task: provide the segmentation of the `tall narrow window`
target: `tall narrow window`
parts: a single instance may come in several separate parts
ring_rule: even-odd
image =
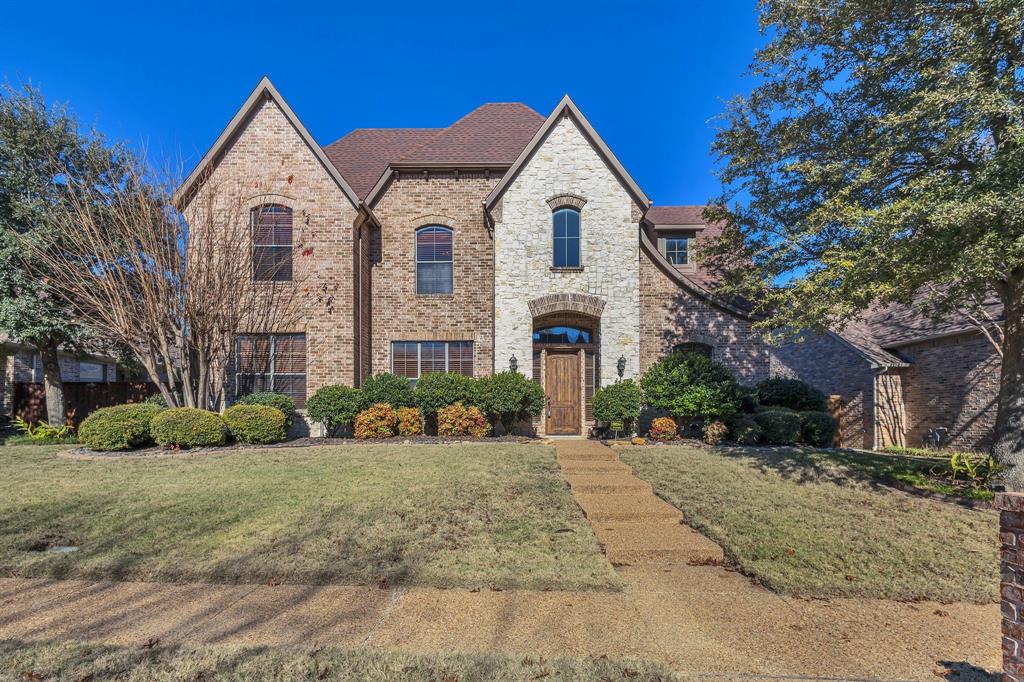
[[[292,281],[292,253],[293,243],[292,212],[289,207],[273,204],[256,207],[252,212],[253,252],[253,279],[257,281]]]
[[[580,252],[580,212],[573,208],[564,207],[557,210],[553,213],[553,266],[557,268],[579,268],[581,263]]]
[[[417,294],[451,294],[453,290],[453,231],[442,226],[427,226],[416,231],[416,272]]]

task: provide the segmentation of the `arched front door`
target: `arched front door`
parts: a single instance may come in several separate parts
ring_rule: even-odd
[[[578,326],[562,325],[536,327],[533,335],[534,349],[543,362],[543,382],[546,400],[544,415],[544,430],[547,435],[578,435],[582,434],[584,390],[583,374],[588,352],[592,358],[595,340],[591,329]]]

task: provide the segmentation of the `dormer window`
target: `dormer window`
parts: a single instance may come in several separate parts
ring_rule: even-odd
[[[689,238],[685,236],[669,236],[664,239],[664,253],[668,261],[674,265],[680,266],[689,264]]]

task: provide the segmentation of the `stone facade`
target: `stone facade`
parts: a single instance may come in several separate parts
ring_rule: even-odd
[[[771,376],[801,379],[813,385],[828,395],[841,395],[842,418],[840,426],[841,442],[844,447],[863,448],[873,448],[875,429],[874,415],[875,387],[875,374],[866,360],[855,351],[838,339],[830,335],[808,336],[802,343],[787,343],[771,350]]]
[[[600,336],[600,385],[611,383],[617,378],[616,365],[619,357],[626,358],[625,377],[636,377],[640,370],[640,299],[638,221],[633,218],[634,202],[619,180],[570,116],[563,116],[556,122],[545,139],[503,194],[499,211],[495,211],[494,240],[494,302],[495,356],[501,364],[514,355],[519,361],[520,371],[528,375],[532,350],[533,317],[528,302],[555,294],[582,294],[598,298],[605,303],[599,320],[595,320]],[[576,206],[581,205],[581,268],[553,268],[552,207],[547,200],[571,194]]]
[[[372,232],[370,260],[372,264],[371,291],[371,373],[391,372],[391,341],[474,341],[474,373],[478,376],[491,373],[493,365],[493,288],[494,274],[493,241],[485,226],[482,200],[498,181],[498,174],[479,172],[436,172],[399,174],[373,208],[381,228]],[[440,225],[453,229],[453,293],[449,295],[417,295],[416,285],[415,232],[427,225]]]
[[[906,441],[909,446],[919,446],[926,442],[930,429],[944,429],[947,436],[942,445],[954,448],[984,451],[991,447],[995,425],[1000,374],[1000,358],[988,341],[979,332],[923,342],[899,347],[898,353],[913,364],[905,373],[903,385],[906,408]]]

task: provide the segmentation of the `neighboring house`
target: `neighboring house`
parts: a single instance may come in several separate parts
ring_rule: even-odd
[[[912,306],[894,305],[872,308],[858,321],[837,332],[808,338],[804,343],[789,343],[773,351],[772,374],[803,379],[827,393],[843,396],[842,445],[850,447],[881,448],[889,445],[916,447],[931,445],[982,451],[992,446],[1002,359],[986,336],[964,316],[954,314],[938,324],[920,312],[921,303]],[[1002,317],[1000,306],[993,300],[986,305],[990,318],[998,323]]]
[[[255,169],[263,174],[250,202],[254,239],[254,278],[293,282],[305,295],[300,323],[267,337],[240,336],[231,381],[235,396],[256,389],[283,391],[302,401],[320,386],[336,383],[357,385],[373,373],[391,371],[414,380],[430,371],[449,371],[478,376],[514,369],[542,383],[550,405],[537,429],[546,434],[585,434],[592,424],[591,397],[595,389],[623,377],[632,379],[678,345],[705,351],[732,369],[743,383],[751,384],[769,376],[770,350],[758,337],[744,311],[717,297],[691,255],[693,243],[714,230],[702,221],[700,206],[655,207],[568,96],[546,118],[521,103],[486,103],[445,128],[358,129],[321,148],[268,80],[262,80],[177,193],[185,207],[210,179],[245,182]]]

